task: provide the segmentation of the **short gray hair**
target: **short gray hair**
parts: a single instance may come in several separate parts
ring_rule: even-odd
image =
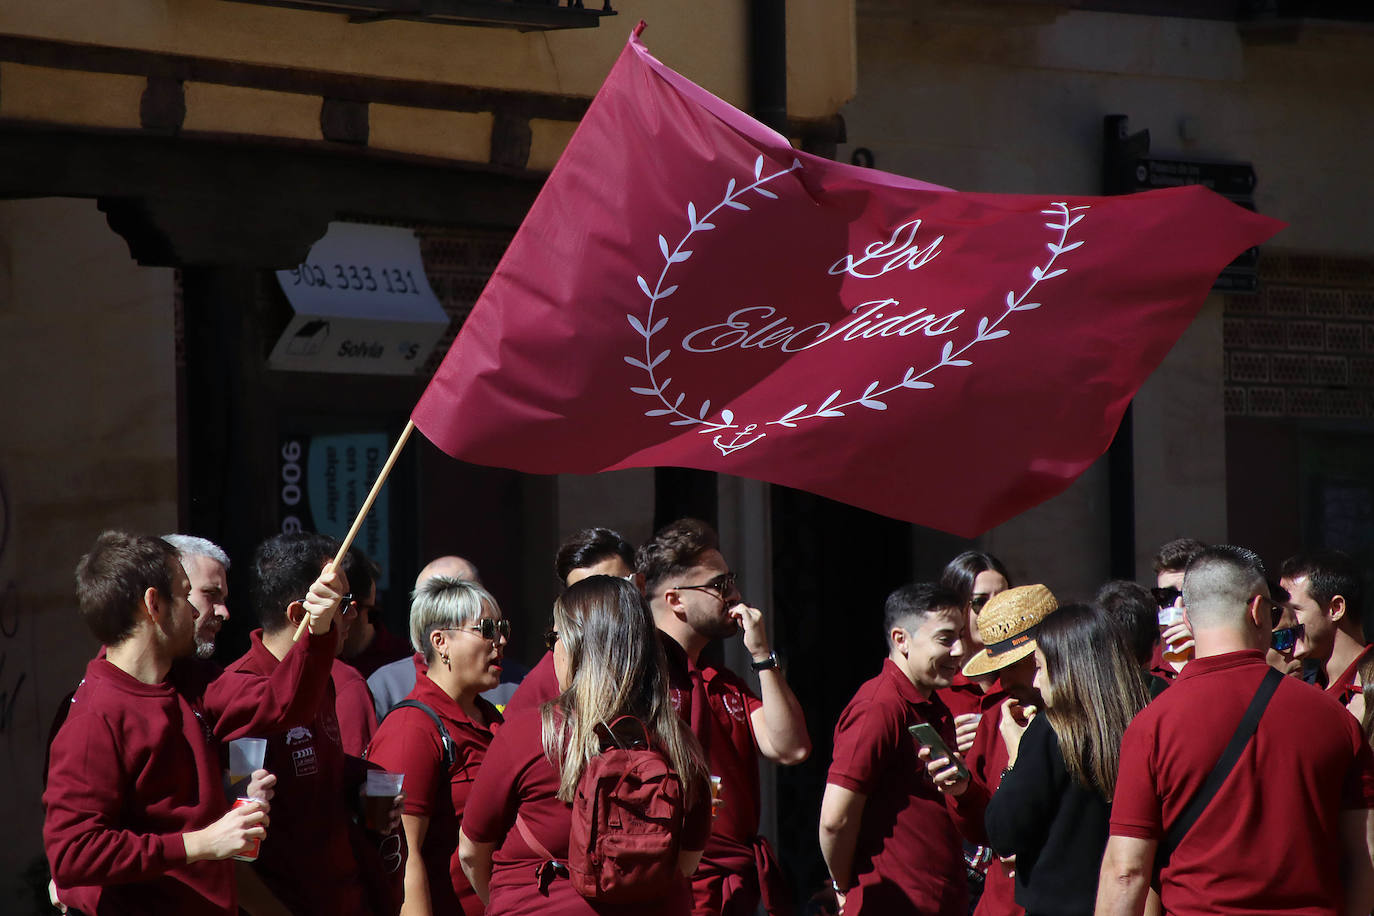
[[[162,538],[176,549],[181,559],[197,556],[202,556],[210,559],[220,564],[227,572],[231,566],[229,555],[219,546],[206,538],[197,536],[181,534],[168,534]]]
[[[413,592],[409,622],[412,644],[415,650],[424,655],[427,664],[433,664],[433,648],[428,637],[435,629],[470,626],[481,617],[484,604],[489,606],[498,619],[502,616],[500,608],[494,597],[481,586],[467,580],[446,576],[435,576],[426,580]]]

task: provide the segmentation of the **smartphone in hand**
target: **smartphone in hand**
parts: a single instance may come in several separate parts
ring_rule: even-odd
[[[935,727],[927,723],[918,723],[908,727],[909,732],[918,745],[930,748],[932,761],[943,757],[948,758],[958,771],[960,779],[968,778],[969,772],[959,757],[951,751]]]

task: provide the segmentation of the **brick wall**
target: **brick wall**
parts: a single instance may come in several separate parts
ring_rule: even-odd
[[[1225,408],[1227,416],[1321,419],[1374,419],[1374,258],[1332,257],[1306,253],[1265,251],[1260,263],[1261,291],[1255,295],[1227,295],[1224,314]]]

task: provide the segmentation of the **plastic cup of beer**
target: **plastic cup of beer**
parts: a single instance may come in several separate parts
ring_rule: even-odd
[[[259,855],[261,843],[261,839],[253,839],[248,847],[232,857],[236,860],[247,862],[255,861]],[[258,800],[246,797],[238,797],[233,803],[231,810],[256,804]]]
[[[253,772],[262,768],[264,763],[267,744],[267,740],[263,738],[239,738],[231,741],[229,745],[229,792],[232,797],[246,797],[249,783]]]
[[[401,791],[403,783],[403,774],[373,770],[369,770],[366,774],[364,794],[364,816],[367,829],[379,832],[386,831],[390,821],[395,798]]]
[[[1158,610],[1158,621],[1161,632],[1176,625],[1184,622],[1183,609],[1176,604]],[[1177,649],[1174,644],[1167,643],[1162,647],[1161,656],[1167,662],[1186,662],[1192,659],[1193,655],[1191,648]],[[1179,641],[1186,641],[1186,636]]]

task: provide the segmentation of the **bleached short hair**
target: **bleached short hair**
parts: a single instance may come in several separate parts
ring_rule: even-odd
[[[493,616],[499,619],[503,616],[495,598],[481,586],[468,580],[445,576],[435,576],[427,579],[413,592],[409,622],[412,644],[415,650],[424,656],[427,664],[433,664],[433,646],[429,639],[431,632],[443,628],[459,628],[471,626],[481,617],[484,605],[490,607]]]

